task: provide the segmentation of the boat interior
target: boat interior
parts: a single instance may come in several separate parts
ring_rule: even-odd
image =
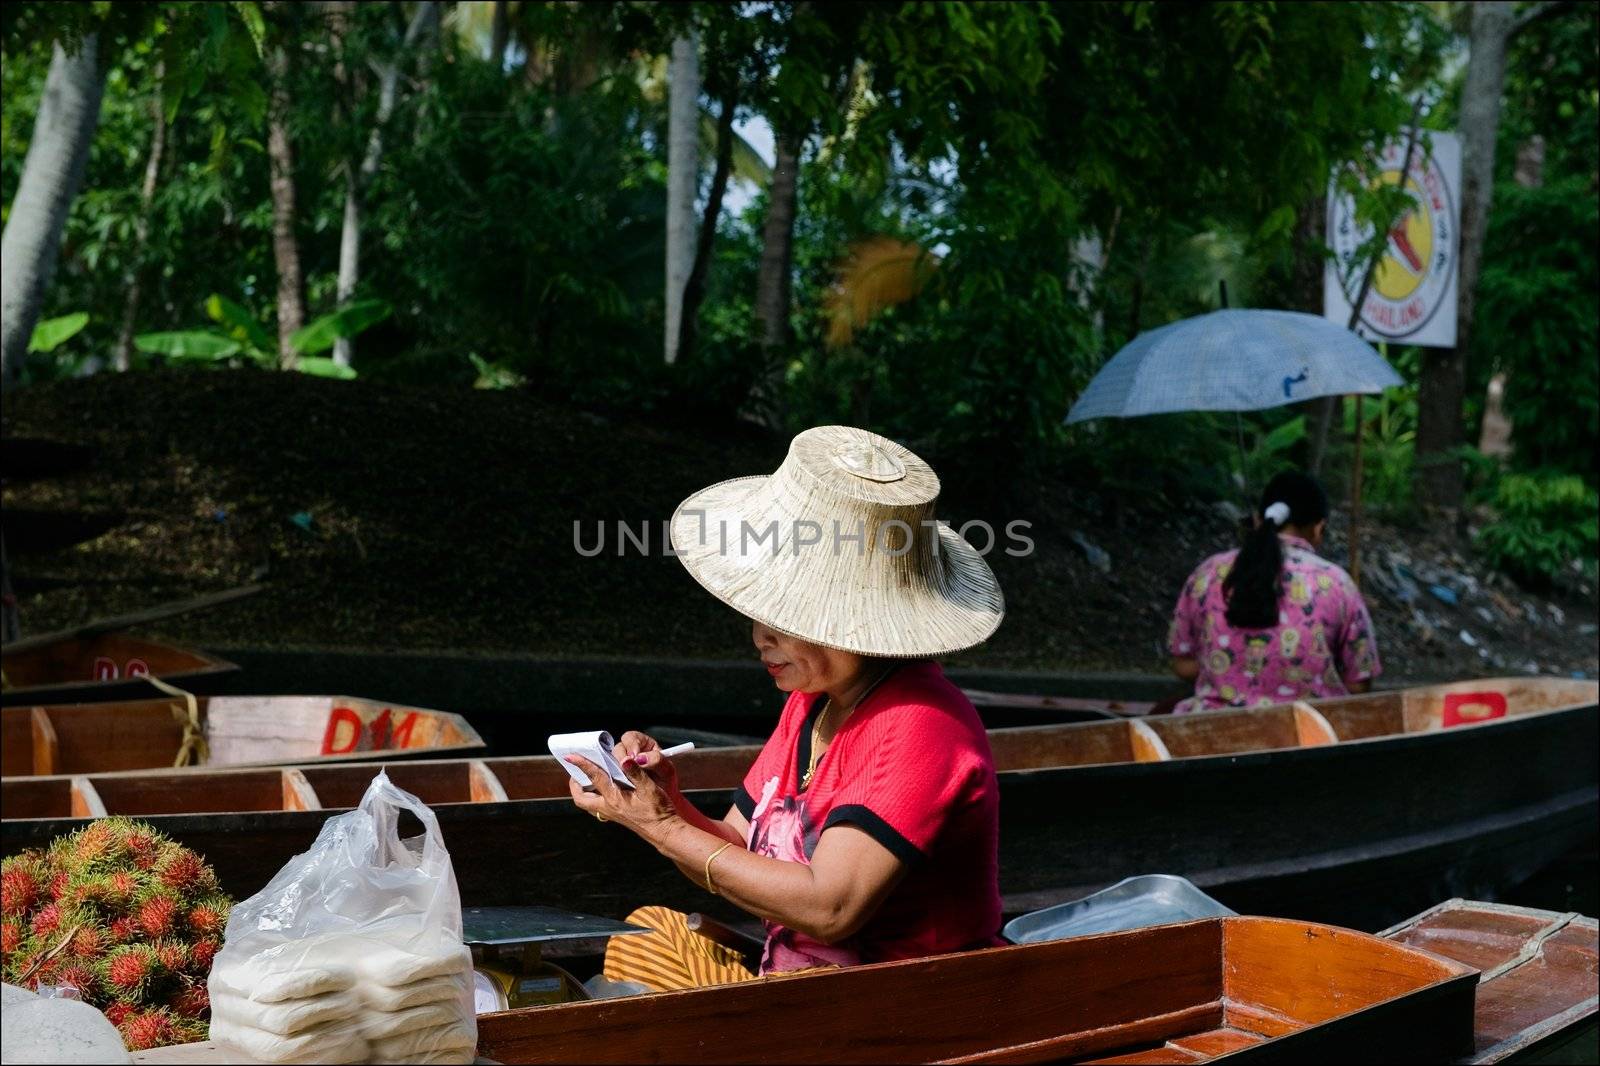
[[[386,753],[420,751],[465,753],[485,747],[480,735],[459,715],[340,696],[167,696],[158,699],[0,708],[0,775],[13,776],[104,773],[174,768],[181,757],[197,766],[218,767],[374,758]],[[196,734],[206,742],[185,752],[185,741]]]
[[[1477,995],[1475,1044],[1472,1062],[1500,1061],[1559,1031],[1576,1017],[1596,1013],[1596,975],[1600,965],[1600,926],[1593,917],[1453,898],[1381,934],[1386,938],[1468,964],[1481,972]]]
[[[1154,763],[1371,740],[1453,728],[1493,728],[1496,721],[1547,712],[1595,713],[1600,687],[1596,682],[1559,679],[1492,679],[1256,709],[991,730],[989,736],[998,771],[1008,772],[1123,763]],[[0,784],[0,813],[6,819],[89,817],[116,814],[140,816],[211,812],[335,810],[354,807],[378,768],[378,760],[355,764],[329,760],[296,766],[231,770],[196,769],[110,773],[57,772],[54,776],[6,777]],[[566,798],[568,777],[550,756],[382,762],[394,782],[429,804],[477,803]],[[730,789],[738,785],[758,752],[753,746],[697,749],[675,759],[684,789]]]
[[[18,651],[7,650],[3,654],[4,687],[7,692],[37,688],[59,688],[154,675],[171,680],[236,670],[236,665],[195,650],[140,639],[121,632],[110,632],[79,638],[67,638]]]
[[[1188,923],[906,962],[871,965],[703,989],[508,1011],[479,1017],[479,1056],[506,1063],[658,1061],[712,1064],[748,1061],[748,1040],[708,1039],[707,1034],[746,1031],[750,1018],[761,1018],[761,1060],[776,1063],[828,1061],[994,1063],[1191,1063],[1248,1050],[1285,1036],[1330,1036],[1372,1006],[1389,1004],[1386,1026],[1412,1027],[1442,1062],[1471,1044],[1473,971],[1461,964],[1360,933],[1294,921],[1256,918],[1212,918]]]

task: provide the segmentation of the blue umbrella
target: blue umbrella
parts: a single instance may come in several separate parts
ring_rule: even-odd
[[[1353,394],[1357,395],[1357,431],[1353,471],[1349,544],[1352,577],[1359,583],[1360,491],[1362,462],[1360,396],[1403,384],[1401,376],[1353,330],[1308,313],[1274,310],[1225,308],[1140,334],[1120,351],[1095,376],[1066,416],[1067,424],[1103,417],[1125,417],[1183,411],[1239,411],[1264,409],[1323,396]],[[1245,464],[1243,434],[1235,415],[1242,477]]]
[[[1103,417],[1126,417],[1178,411],[1238,411],[1264,409],[1327,395],[1378,394],[1385,388],[1404,384],[1400,375],[1367,343],[1350,330],[1312,314],[1277,310],[1223,309],[1144,332],[1119,351],[1092,380],[1066,417],[1067,424]]]

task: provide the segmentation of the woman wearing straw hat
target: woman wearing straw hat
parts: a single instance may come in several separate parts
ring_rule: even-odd
[[[752,620],[752,640],[777,688],[789,694],[781,717],[725,817],[711,820],[682,798],[672,766],[651,737],[628,732],[617,749],[634,789],[620,788],[599,768],[574,755],[596,791],[571,788],[578,807],[642,836],[692,880],[764,920],[767,933],[760,971],[765,973],[929,955],[996,944],[1001,908],[997,882],[998,789],[986,733],[973,706],[932,659],[987,640],[1003,618],[1003,598],[982,555],[934,515],[940,481],[924,461],[887,438],[849,427],[820,427],[798,434],[776,473],[721,482],[684,500],[671,522],[674,551],[707,591]],[[681,914],[651,906],[632,916],[656,933],[612,940],[605,976],[663,990],[754,978],[735,953],[689,932]]]

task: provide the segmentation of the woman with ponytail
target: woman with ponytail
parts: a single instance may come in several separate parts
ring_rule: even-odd
[[[1174,713],[1280,703],[1366,691],[1381,669],[1369,613],[1357,588],[1343,569],[1317,555],[1326,526],[1329,505],[1325,491],[1313,478],[1297,471],[1286,471],[1271,479],[1262,496],[1254,527],[1242,548],[1209,557],[1189,577],[1180,596],[1169,636],[1173,670],[1183,679],[1195,681],[1195,695],[1177,705]]]

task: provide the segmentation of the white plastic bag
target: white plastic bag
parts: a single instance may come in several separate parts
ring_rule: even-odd
[[[268,1061],[385,1062],[471,1062],[476,1035],[470,951],[462,943],[461,912],[456,878],[433,811],[379,771],[356,810],[328,819],[310,850],[292,859],[260,893],[234,906],[208,982],[213,1004],[213,1038]],[[397,824],[402,811],[412,812],[425,828],[421,837],[400,841]]]

